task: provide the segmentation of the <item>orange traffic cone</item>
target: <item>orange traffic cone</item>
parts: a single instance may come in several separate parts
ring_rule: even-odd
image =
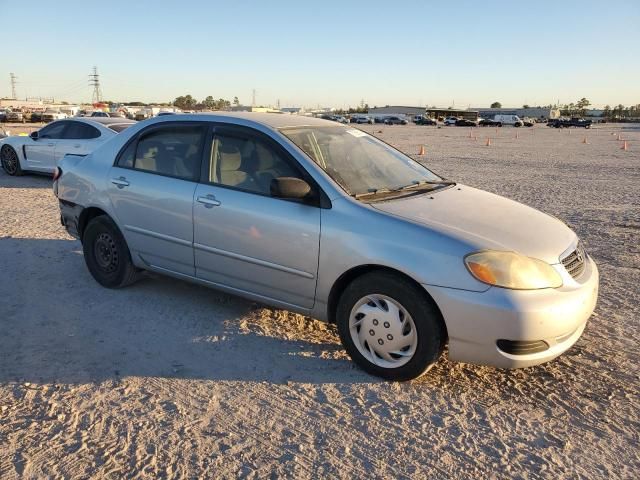
[[[625,140],[622,145],[621,150],[626,151],[628,150],[628,145],[626,140]]]
[[[491,142],[490,138],[487,138],[487,140],[485,146],[491,146]]]
[[[426,154],[425,148],[424,145],[421,145],[418,155],[422,156]]]
[[[587,142],[587,137],[585,136],[582,142],[584,144],[589,144],[588,140]]]

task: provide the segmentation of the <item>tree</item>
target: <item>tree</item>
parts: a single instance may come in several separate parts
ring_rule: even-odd
[[[528,104],[524,104],[522,108],[527,109],[531,108],[530,107]]]
[[[493,102],[490,107],[491,108],[502,108],[502,104],[499,102]]]
[[[173,105],[183,110],[192,110],[198,102],[190,94],[185,96],[179,96],[174,100]]]
[[[233,103],[233,105],[237,106],[241,105],[240,104],[239,100],[237,96],[234,96]]]
[[[210,110],[215,108],[215,101],[213,97],[211,96],[207,96],[203,101],[202,103],[204,108],[209,109],[211,109]]]
[[[583,97],[576,103],[576,107],[582,116],[584,116],[586,112],[587,106],[591,105],[589,100],[584,97]]]

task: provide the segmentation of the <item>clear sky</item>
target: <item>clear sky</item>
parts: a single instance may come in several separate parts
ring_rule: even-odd
[[[171,101],[179,95],[190,94],[200,100],[208,95],[230,99],[237,95],[242,103],[250,105],[253,88],[258,104],[275,104],[279,98],[281,106],[355,106],[363,99],[370,105],[487,106],[495,100],[506,106],[567,103],[586,97],[596,106],[640,103],[640,0],[433,1],[384,0],[262,1],[140,1],[134,0],[80,1],[0,0],[2,42],[0,52],[0,96],[11,96],[9,72],[18,75],[17,97],[44,96],[76,102],[91,100],[88,77],[94,64],[98,66],[104,98],[116,101]]]

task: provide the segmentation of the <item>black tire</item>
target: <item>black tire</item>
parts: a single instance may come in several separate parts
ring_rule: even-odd
[[[25,172],[21,169],[18,156],[16,151],[9,145],[3,145],[0,151],[0,161],[4,170],[8,175],[13,176],[22,176]]]
[[[374,375],[393,381],[405,381],[414,379],[426,373],[439,358],[446,343],[446,328],[439,309],[426,293],[406,278],[390,272],[372,272],[357,278],[346,287],[338,303],[336,314],[337,327],[343,345],[354,362],[364,370]],[[396,368],[382,367],[365,358],[354,342],[349,327],[349,321],[352,310],[363,297],[376,294],[383,295],[399,303],[411,316],[417,332],[417,344],[414,354],[408,362]]]
[[[130,252],[124,238],[115,223],[105,214],[92,219],[85,229],[82,237],[83,251],[86,264],[91,274],[98,283],[107,288],[121,288],[133,283],[139,278],[140,272],[132,263]]]

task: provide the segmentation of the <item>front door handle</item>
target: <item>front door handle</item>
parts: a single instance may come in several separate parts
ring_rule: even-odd
[[[200,203],[205,204],[203,205],[207,208],[211,208],[215,206],[220,206],[221,202],[216,199],[214,195],[210,194],[209,195],[197,197],[197,201]]]
[[[81,144],[76,144],[75,143],[74,148],[80,148],[81,146]]]
[[[127,187],[131,184],[126,180],[126,178],[122,176],[118,178],[112,178],[111,183],[115,185],[120,189],[125,188],[123,187]]]
[[[55,143],[48,143],[47,145],[51,147],[55,146]]]

